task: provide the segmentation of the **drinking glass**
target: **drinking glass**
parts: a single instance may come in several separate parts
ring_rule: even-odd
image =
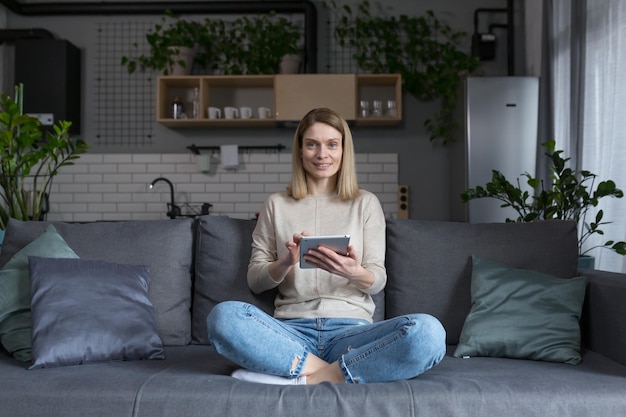
[[[377,117],[381,117],[383,113],[382,112],[382,101],[380,100],[374,100],[373,103],[373,107],[372,116]]]
[[[365,100],[360,100],[360,117],[365,118],[369,116],[369,101]]]
[[[396,117],[397,115],[396,102],[395,100],[388,100],[386,103],[386,115],[389,117]]]

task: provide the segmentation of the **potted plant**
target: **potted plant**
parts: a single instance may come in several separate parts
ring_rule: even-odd
[[[243,16],[231,21],[206,19],[205,24],[214,41],[213,46],[213,57],[212,70],[227,75],[250,74],[274,74],[278,72],[283,57],[293,55],[300,56],[300,43],[302,36],[301,28],[295,23],[284,17],[279,17],[273,12],[257,15],[253,17]]]
[[[369,0],[364,0],[354,9],[348,5],[338,6],[336,0],[330,0],[329,7],[336,17],[334,35],[339,45],[352,50],[354,59],[361,70],[376,73],[401,73],[403,82],[403,90],[422,100],[441,100],[441,107],[432,119],[427,119],[424,124],[432,140],[440,139],[445,143],[454,138],[454,130],[457,125],[453,116],[456,105],[460,81],[478,67],[479,58],[461,51],[459,46],[467,34],[461,31],[456,31],[442,21],[431,10],[421,17],[411,17],[404,15],[397,17],[386,16],[382,9],[371,12]]]
[[[205,67],[210,56],[211,37],[205,26],[200,22],[184,20],[173,14],[170,10],[166,10],[166,16],[162,17],[160,22],[154,26],[153,30],[147,33],[145,37],[149,47],[149,52],[135,57],[122,56],[121,64],[127,68],[130,75],[139,69],[144,70],[148,69],[160,72],[165,75],[183,75],[190,74],[194,63]],[[133,47],[140,48],[136,42]]]
[[[88,145],[81,139],[74,140],[69,137],[70,121],[60,121],[53,126],[53,132],[49,132],[43,137],[38,118],[23,114],[23,84],[15,87],[15,98],[13,99],[2,93],[0,101],[0,229],[4,231],[9,217],[21,220],[41,220],[47,210],[46,206],[53,178],[63,166],[72,165],[74,160],[87,151]]]
[[[548,187],[540,180],[527,173],[522,174],[528,187],[523,189],[518,178],[517,185],[513,185],[497,170],[492,171],[492,180],[484,186],[479,186],[466,190],[461,196],[464,202],[480,198],[494,198],[503,202],[502,207],[511,207],[519,216],[515,219],[506,219],[511,222],[528,222],[551,219],[572,220],[578,225],[578,242],[579,256],[585,256],[593,249],[600,247],[608,248],[622,255],[626,255],[626,242],[607,240],[604,244],[582,249],[585,242],[594,234],[605,235],[601,227],[611,223],[604,220],[604,211],[599,209],[594,218],[588,219],[589,210],[598,205],[600,199],[607,197],[623,198],[623,190],[617,188],[615,182],[611,180],[602,181],[596,184],[597,176],[586,170],[576,171],[566,166],[570,158],[562,158],[563,150],[555,150],[555,141],[548,141],[542,145],[547,149],[548,164],[552,185]]]

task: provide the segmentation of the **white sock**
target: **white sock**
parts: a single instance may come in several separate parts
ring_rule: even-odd
[[[233,377],[244,381],[278,385],[306,385],[306,376],[302,376],[295,378],[290,378],[279,376],[254,372],[243,369],[239,369],[234,371],[231,375]]]

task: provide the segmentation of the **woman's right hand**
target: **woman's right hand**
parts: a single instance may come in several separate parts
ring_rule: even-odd
[[[310,236],[310,233],[304,231],[300,233],[293,233],[293,240],[285,244],[288,250],[289,256],[289,264],[293,266],[294,265],[299,262],[300,258],[300,241],[303,236]]]
[[[270,275],[274,281],[278,282],[282,281],[292,267],[299,262],[300,254],[300,241],[301,237],[310,235],[310,233],[304,231],[300,233],[294,233],[292,240],[284,243],[288,250],[286,254],[274,262],[270,267],[269,271]]]

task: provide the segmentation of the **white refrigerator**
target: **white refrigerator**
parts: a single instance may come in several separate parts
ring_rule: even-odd
[[[469,77],[464,81],[457,108],[458,135],[449,147],[450,179],[450,220],[477,223],[503,222],[508,218],[517,219],[517,214],[510,208],[501,208],[502,202],[492,198],[477,199],[463,204],[461,193],[478,185],[483,186],[492,179],[492,170],[499,170],[512,184],[517,185],[518,178],[522,186],[528,187],[522,173],[526,172],[536,176],[539,87],[539,79],[535,77],[512,77]]]

